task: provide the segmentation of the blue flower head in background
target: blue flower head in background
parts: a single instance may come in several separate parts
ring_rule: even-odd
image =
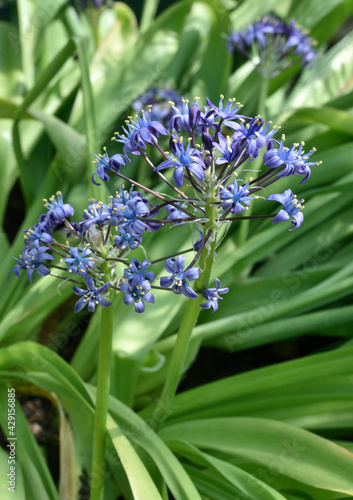
[[[273,78],[286,68],[298,62],[304,67],[310,65],[317,58],[317,52],[315,48],[316,40],[308,36],[307,31],[302,28],[293,20],[288,24],[277,17],[269,14],[260,18],[252,25],[248,25],[245,29],[234,32],[232,29],[226,37],[228,51],[233,54],[236,50],[244,55],[250,60],[252,60],[257,68],[264,78]]]
[[[139,112],[143,109],[147,108],[151,109],[151,119],[162,123],[167,128],[174,112],[171,106],[170,102],[173,102],[174,106],[180,106],[182,103],[182,99],[178,92],[167,84],[163,85],[158,85],[152,87],[144,93],[139,96],[132,104],[133,109],[137,112]]]
[[[109,156],[105,148],[103,155],[95,155],[96,172],[91,181],[97,184],[95,177],[107,184],[114,175],[130,185],[127,189],[122,185],[106,202],[91,199],[80,220],[71,221],[75,211],[70,204],[64,202],[60,192],[44,201],[46,210],[33,227],[25,231],[25,247],[10,272],[17,277],[24,270],[30,283],[35,271],[41,276],[50,276],[74,283],[73,292],[80,296],[73,310],[77,313],[87,306],[88,312],[94,312],[97,306],[110,307],[114,295],[122,293],[125,306],[133,305],[136,313],[143,313],[147,307],[152,307],[161,292],[185,296],[203,309],[217,310],[219,298],[228,292],[228,288],[221,288],[219,277],[214,288],[208,287],[210,268],[205,275],[205,262],[211,254],[215,259],[219,227],[237,224],[243,219],[271,218],[273,223],[291,221],[290,232],[303,224],[303,202],[289,189],[277,194],[273,186],[278,180],[296,175],[302,176],[301,183],[306,182],[311,174],[311,167],[321,162],[309,162],[316,149],[304,153],[304,142],[286,146],[284,135],[280,141],[275,138],[279,128],[264,122],[260,116],[250,117],[238,114],[241,106],[235,99],[226,99],[221,95],[218,105],[213,104],[208,98],[202,112],[196,97],[190,106],[188,99],[181,99],[179,107],[174,100],[170,105],[171,120],[164,125],[150,106],[133,120],[130,116],[123,134],[116,134],[113,140],[122,145],[123,151]],[[157,255],[154,245],[147,251],[142,246],[146,233],[172,228],[171,237],[177,240],[181,225],[184,229],[179,251],[170,251],[164,256]],[[283,28],[282,24],[267,18],[243,36],[243,44],[250,39],[262,47],[266,46],[268,36],[278,36]],[[131,164],[135,156],[139,156],[154,177],[155,182],[147,186],[130,177]],[[263,153],[262,171],[252,169],[253,161]],[[283,207],[276,213],[271,213],[268,208],[273,200]],[[295,27],[291,25],[290,47],[294,47]],[[190,240],[185,241],[185,227],[190,227]],[[256,173],[256,177],[249,177],[248,170]],[[69,232],[70,242],[62,239]],[[258,208],[253,216],[252,207],[256,204]],[[169,144],[170,152],[163,149]],[[145,258],[141,259],[141,252],[145,252]]]

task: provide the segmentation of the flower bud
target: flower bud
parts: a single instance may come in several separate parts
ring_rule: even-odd
[[[189,112],[189,125],[192,130],[193,130],[198,126],[200,118],[200,108],[198,104],[194,104],[190,107]]]
[[[103,237],[102,232],[94,225],[96,224],[91,224],[88,229],[87,232],[86,236],[87,240],[92,246],[97,248],[99,249],[103,244]]]
[[[209,133],[203,132],[202,135],[202,141],[205,149],[209,151],[211,154],[213,147],[213,141],[212,137]]]

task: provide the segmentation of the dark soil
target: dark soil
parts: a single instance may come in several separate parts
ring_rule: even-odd
[[[55,483],[57,484],[59,480],[59,441],[58,412],[54,405],[47,399],[42,397],[29,395],[16,391],[16,396],[21,406],[30,428],[39,446],[44,447],[46,454],[46,458]],[[8,452],[6,437],[0,428],[0,445],[4,450]]]

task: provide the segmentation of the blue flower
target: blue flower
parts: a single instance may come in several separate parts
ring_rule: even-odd
[[[137,121],[130,121],[135,128],[134,137],[135,142],[139,137],[143,143],[153,144],[154,141],[157,141],[159,134],[166,135],[168,132],[166,128],[159,122],[151,119],[151,110],[152,109],[148,108],[146,114],[143,110],[141,111],[142,117],[140,117],[137,113],[136,117]]]
[[[270,141],[271,136],[275,134],[278,130],[278,127],[274,127],[269,133],[268,131],[271,123],[267,123],[263,129],[263,121],[261,117],[257,116],[244,125],[244,121],[242,119],[241,123],[233,123],[228,126],[234,129],[233,140],[240,142],[244,140],[247,145],[249,157],[254,159],[257,158],[261,149],[266,143]]]
[[[32,283],[32,276],[34,271],[37,271],[40,276],[47,276],[51,272],[43,263],[44,260],[53,260],[55,257],[45,252],[50,249],[44,246],[37,249],[35,248],[30,249],[26,247],[23,249],[22,254],[19,259],[15,258],[16,266],[10,270],[7,277],[8,277],[12,271],[18,279],[19,275],[19,270],[26,270],[26,274],[29,281]]]
[[[73,207],[69,204],[64,204],[63,201],[62,195],[60,191],[56,192],[57,200],[53,194],[49,199],[49,201],[46,199],[42,200],[46,202],[44,206],[48,209],[47,217],[48,223],[50,227],[55,228],[65,220],[68,216],[72,216],[74,213]],[[44,220],[45,216],[42,216],[42,220]]]
[[[142,242],[142,238],[141,235],[130,233],[126,231],[121,227],[122,228],[118,228],[119,232],[119,234],[114,238],[114,242],[117,247],[121,250],[126,251],[130,248],[132,250],[136,249]]]
[[[189,216],[175,206],[173,205],[167,205],[166,204],[165,209],[168,213],[167,219],[173,221],[175,220],[175,225],[179,225],[181,226],[185,224],[183,221],[179,222],[178,219],[186,218],[190,217]],[[185,209],[187,208],[187,203],[185,202],[179,202],[175,204]]]
[[[304,145],[304,142],[301,142],[298,150],[296,153],[296,157],[292,164],[293,169],[295,174],[300,175],[305,175],[300,184],[302,184],[311,176],[311,171],[310,167],[314,165],[319,165],[322,163],[321,161],[317,162],[308,162],[309,157],[316,152],[316,147],[307,153],[305,153],[302,149]]]
[[[142,95],[140,95],[138,99],[133,102],[132,106],[134,110],[139,111],[147,107],[151,108],[151,120],[162,122],[164,124],[168,124],[173,115],[173,111],[170,106],[170,101],[172,101],[176,107],[182,104],[181,96],[174,90],[167,85],[164,87],[154,86]]]
[[[79,4],[80,9],[84,10],[92,8],[99,9],[105,5],[106,3],[107,5],[107,0],[79,0],[78,4]]]
[[[283,135],[279,147],[280,148],[274,148],[272,142],[269,146],[269,150],[264,153],[264,164],[270,168],[276,168],[284,165],[284,168],[277,173],[277,178],[288,176],[293,174],[304,175],[301,184],[305,182],[311,174],[310,166],[322,164],[319,162],[306,162],[312,154],[317,151],[314,147],[310,152],[305,154],[302,149],[304,144],[303,141],[301,144],[295,143],[289,148],[285,147],[283,142],[285,138]],[[299,146],[298,151],[296,148]]]
[[[292,19],[289,27],[288,25],[287,34],[286,47],[290,49],[294,47],[294,54],[300,56],[302,61],[302,66],[304,67],[311,63],[315,59],[317,58],[317,52],[314,47],[317,42],[312,38],[308,37],[307,32],[298,25],[294,19]]]
[[[117,206],[118,210],[117,217],[119,218],[118,231],[124,230],[131,233],[132,235],[141,234],[149,227],[146,223],[138,218],[149,214],[149,210],[147,205],[142,199],[136,196],[129,199],[126,204],[122,204]]]
[[[298,202],[297,198],[289,188],[281,194],[274,194],[269,196],[266,200],[273,200],[281,203],[283,207],[274,218],[271,223],[276,223],[288,220],[292,217],[291,223],[295,226],[289,229],[291,231],[296,229],[300,227],[303,222],[304,217],[301,211],[304,207],[301,203],[305,202],[303,199]]]
[[[202,241],[203,241],[203,231],[198,228],[196,228],[199,234],[197,239],[195,243],[194,242],[193,247],[196,252],[200,249]]]
[[[238,157],[239,153],[239,149],[237,146],[238,142],[233,140],[231,143],[230,137],[225,138],[222,134],[218,134],[218,142],[213,142],[214,147],[221,152],[222,156],[218,158],[215,162],[216,165],[220,165],[230,163],[234,161]]]
[[[106,210],[110,213],[109,224],[112,225],[122,225],[125,227],[125,218],[131,219],[131,211],[139,211],[138,215],[140,216],[141,214],[148,215],[149,211],[148,206],[148,200],[142,198],[141,193],[133,190],[132,187],[128,192],[121,187],[114,197],[110,196],[110,205],[106,205]],[[138,232],[142,232],[148,226],[144,225],[144,229]],[[137,205],[139,201],[143,205]]]
[[[76,302],[74,309],[75,314],[80,311],[87,305],[90,312],[94,312],[97,304],[103,307],[107,307],[111,305],[110,301],[104,297],[100,294],[104,293],[111,283],[108,282],[103,285],[97,288],[95,287],[93,279],[89,276],[86,275],[85,282],[87,289],[83,289],[73,286],[73,290],[76,295],[79,295],[83,296]]]
[[[31,247],[38,249],[41,243],[47,244],[51,244],[53,239],[52,235],[52,231],[48,224],[47,216],[43,221],[36,224],[32,228],[22,231],[25,233],[24,240],[26,246]]]
[[[318,56],[314,48],[315,40],[309,38],[304,30],[298,26],[293,19],[289,25],[273,15],[266,15],[254,22],[254,25],[249,25],[245,30],[234,33],[232,30],[229,35],[225,37],[227,41],[227,47],[229,52],[233,53],[235,48],[249,59],[254,59],[259,70],[266,78],[272,78],[285,68],[295,63],[300,58],[303,67],[307,65]]]
[[[92,223],[97,224],[101,227],[105,226],[110,217],[110,214],[107,206],[101,202],[96,202],[94,199],[91,204],[84,211],[83,215],[83,219],[80,223],[83,227],[85,231],[89,228]]]
[[[124,155],[130,154],[139,155],[141,154],[139,149],[146,148],[145,144],[138,134],[136,134],[137,128],[135,124],[130,122],[129,120],[125,120],[126,124],[127,124],[128,130],[123,126],[122,128],[125,134],[114,133],[117,137],[111,139],[117,142],[120,142],[124,144],[123,151]],[[130,119],[133,117],[129,117]]]
[[[204,112],[201,112],[200,117],[199,128],[202,134],[203,133],[207,133],[207,130],[211,128],[215,130],[219,124],[215,121],[218,117],[213,109],[210,110],[208,106],[204,106]],[[211,151],[210,149],[206,147],[209,151]]]
[[[285,136],[283,135],[280,143],[279,148],[274,148],[272,142],[269,146],[269,150],[264,153],[263,161],[264,159],[264,164],[270,168],[277,168],[284,164],[284,169],[277,175],[280,177],[289,175],[293,173],[293,164],[297,158],[295,149],[298,145],[294,143],[290,149],[284,146],[284,142]]]
[[[200,304],[200,307],[204,309],[208,309],[212,307],[214,313],[218,308],[218,300],[223,298],[218,295],[226,294],[229,290],[229,288],[220,288],[220,280],[216,278],[215,280],[216,284],[216,288],[210,288],[206,289],[202,292],[202,296],[208,301],[206,303]]]
[[[198,108],[192,106],[198,106],[198,102],[199,98],[195,97],[193,103],[189,110],[189,100],[182,98],[182,109],[181,111],[176,107],[174,102],[170,102],[171,106],[175,113],[170,121],[169,128],[170,133],[172,133],[174,128],[179,134],[182,128],[190,133],[191,133],[192,128],[196,128],[197,124],[194,123],[195,115],[194,111]],[[193,127],[190,126],[190,112],[192,113],[191,116],[191,120],[193,123]],[[191,112],[191,108],[195,110]]]
[[[151,288],[151,285],[149,281],[144,279],[143,274],[135,274],[132,279],[127,282],[122,282],[120,286],[120,291],[124,293],[123,302],[127,305],[134,303],[136,312],[140,313],[144,312],[145,308],[144,302],[154,303],[154,295],[150,292]]]
[[[235,49],[242,53],[246,53],[248,46],[250,46],[253,40],[253,35],[252,37],[249,31],[249,35],[247,38],[244,36],[245,32],[235,32],[231,28],[229,34],[224,36],[227,42],[227,49],[230,54],[234,53]],[[253,28],[252,31],[253,33]]]
[[[207,168],[202,159],[199,151],[195,148],[190,149],[190,141],[189,141],[186,149],[184,149],[183,138],[173,134],[170,143],[173,156],[167,155],[169,159],[161,163],[155,170],[156,171],[171,167],[174,167],[173,178],[176,186],[180,187],[183,185],[184,167],[201,180],[204,180],[204,170]]]
[[[173,275],[169,277],[161,277],[160,280],[161,287],[166,288],[172,287],[172,291],[177,294],[183,294],[189,298],[195,299],[198,298],[198,294],[193,290],[187,282],[186,279],[191,281],[196,280],[199,276],[199,267],[188,269],[184,271],[185,261],[185,257],[182,255],[175,258],[171,258],[166,261],[165,266],[165,270]]]
[[[78,247],[73,247],[72,248],[70,244],[70,251],[69,249],[70,256],[63,259],[64,261],[68,268],[68,272],[76,274],[77,272],[79,276],[86,277],[87,275],[87,270],[92,268],[94,264],[94,260],[92,257],[88,257],[93,254],[87,245],[80,254]]]
[[[109,181],[109,177],[108,173],[111,171],[119,172],[122,165],[126,165],[127,161],[132,161],[127,157],[121,154],[116,154],[111,157],[110,158],[105,150],[103,155],[97,155],[94,153],[95,158],[97,159],[93,162],[96,163],[97,168],[96,172],[92,175],[91,182],[98,186],[102,184],[97,183],[94,178],[96,174],[101,180],[105,182]]]
[[[224,96],[220,95],[219,105],[217,108],[207,97],[207,102],[211,109],[214,113],[216,117],[219,117],[226,126],[231,126],[232,122],[231,120],[237,119],[243,116],[236,114],[242,106],[240,103],[236,102],[235,98],[229,99],[225,107],[223,109],[223,102]],[[235,108],[231,109],[234,104]]]
[[[230,34],[224,38],[227,40],[227,47],[229,52],[233,53],[235,49],[242,53],[249,58],[249,51],[252,45],[257,42],[262,49],[265,49],[266,45],[266,38],[265,34],[273,34],[277,31],[279,33],[279,24],[275,30],[276,23],[269,23],[269,20],[278,19],[273,16],[267,16],[255,22],[254,25],[248,25],[244,30],[236,32],[230,29]]]
[[[130,263],[128,268],[124,269],[124,278],[128,280],[129,283],[132,280],[134,276],[138,275],[142,275],[144,279],[146,279],[149,281],[153,281],[156,279],[154,271],[148,271],[148,269],[151,265],[151,262],[147,260],[143,260],[141,263],[135,258],[133,258]]]
[[[249,206],[251,201],[254,197],[248,197],[249,192],[248,188],[249,182],[242,186],[238,186],[237,179],[235,175],[234,180],[234,184],[230,185],[226,188],[223,187],[220,192],[220,198],[222,201],[221,206],[224,210],[228,210],[231,206],[231,214],[236,215],[243,213]]]

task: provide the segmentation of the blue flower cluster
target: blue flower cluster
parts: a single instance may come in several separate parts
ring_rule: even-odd
[[[261,73],[266,78],[272,78],[289,66],[300,60],[303,67],[307,66],[315,60],[317,56],[317,52],[315,48],[316,42],[314,39],[308,36],[307,31],[300,27],[295,20],[291,20],[289,25],[277,17],[272,15],[265,15],[256,21],[253,25],[249,25],[243,30],[236,32],[230,29],[230,34],[226,36],[228,52],[232,53],[236,50],[242,53],[250,60],[254,60],[257,67]]]
[[[50,272],[49,265],[42,263],[47,260],[53,260],[54,258],[49,252],[54,241],[53,234],[53,230],[59,226],[67,217],[74,214],[74,210],[72,206],[64,203],[61,192],[57,192],[55,197],[54,194],[49,200],[45,199],[45,207],[48,211],[39,217],[38,222],[31,228],[24,231],[24,238],[25,246],[19,258],[15,258],[16,266],[9,271],[8,276],[13,272],[18,278],[20,270],[25,270],[28,280],[32,283],[32,276],[35,270],[41,276],[47,276]]]
[[[123,184],[107,203],[91,199],[79,222],[68,221],[75,214],[72,206],[63,202],[61,192],[45,201],[46,213],[41,215],[37,224],[25,232],[25,248],[12,271],[18,278],[20,270],[25,270],[30,282],[34,271],[43,276],[49,275],[74,282],[73,292],[80,296],[75,306],[75,313],[86,307],[92,313],[97,305],[107,308],[114,293],[123,293],[126,306],[134,304],[135,312],[143,313],[147,304],[154,304],[153,289],[164,290],[198,301],[201,308],[216,311],[222,295],[228,292],[228,288],[221,288],[220,281],[216,278],[216,288],[205,288],[202,284],[202,258],[217,239],[217,227],[253,217],[272,218],[272,224],[290,220],[293,226],[289,230],[298,229],[303,222],[302,203],[290,190],[267,196],[267,201],[280,203],[282,207],[277,214],[269,214],[265,207],[263,215],[251,216],[250,206],[254,203],[264,203],[262,194],[280,178],[295,175],[303,176],[301,183],[306,182],[310,175],[312,166],[321,163],[308,161],[315,150],[305,153],[303,143],[284,146],[285,136],[279,142],[275,137],[279,127],[264,122],[260,116],[247,117],[239,113],[241,106],[235,99],[224,100],[222,95],[217,105],[208,100],[202,109],[196,97],[190,106],[188,99],[182,99],[181,105],[171,104],[172,116],[167,127],[154,118],[150,106],[133,120],[130,116],[123,134],[116,134],[115,140],[123,145],[123,152],[110,157],[105,149],[103,155],[95,155],[96,171],[91,181],[97,184],[95,177],[107,183],[110,175],[115,175],[132,186],[126,190]],[[197,241],[192,241],[189,249],[165,257],[153,256],[155,260],[138,260],[133,252],[140,246],[147,231],[155,231],[165,227],[186,225],[192,224],[198,232]],[[130,177],[128,165],[136,155],[140,156],[155,174],[158,188],[144,186]],[[254,178],[248,176],[249,164],[262,153],[265,171]],[[165,271],[157,279],[153,267],[163,261]],[[64,228],[72,240],[63,242],[61,236]],[[167,144],[168,138],[170,152],[164,150],[160,143]],[[160,190],[160,181],[166,184],[166,192]],[[151,158],[156,158],[158,152],[160,159],[156,164]],[[186,253],[193,255],[187,262]],[[153,284],[158,279],[160,286]],[[154,155],[148,154],[154,148]]]

